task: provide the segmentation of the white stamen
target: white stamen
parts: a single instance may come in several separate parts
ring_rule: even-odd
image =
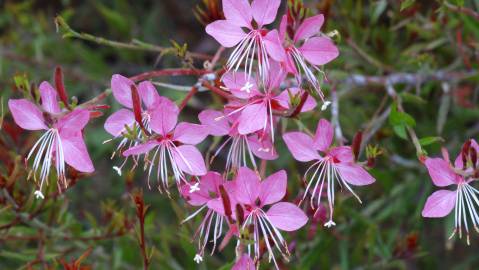
[[[38,199],[43,199],[45,198],[43,194],[40,190],[36,190],[34,193],[35,198]]]
[[[253,84],[248,81],[240,90],[241,91],[245,91],[249,94],[250,93],[253,86]]]
[[[302,199],[300,203],[311,193],[310,202],[311,208],[319,210],[324,186],[326,183],[326,189],[329,211],[329,221],[324,224],[325,227],[330,227],[336,225],[333,220],[334,205],[335,197],[335,183],[337,182],[341,187],[345,186],[348,191],[361,203],[362,203],[358,195],[354,192],[350,186],[343,178],[335,166],[332,160],[328,157],[325,158],[316,162],[309,167],[304,175],[305,180],[309,172],[314,168],[314,172],[309,179]],[[312,186],[314,181],[314,187]]]
[[[40,193],[36,192],[36,198],[42,198],[41,190],[43,189],[43,185],[47,182],[51,169],[52,161],[55,161],[54,165],[56,170],[58,181],[64,185],[66,185],[65,172],[65,163],[62,142],[59,133],[57,129],[52,128],[46,131],[38,140],[34,145],[27,156],[28,161],[35,153],[32,170],[35,181],[38,173],[40,177],[40,185],[39,189]]]
[[[321,107],[321,111],[325,111],[329,106],[331,103],[330,101],[324,101],[324,102]]]
[[[122,176],[122,172],[121,168],[120,168],[117,166],[113,166],[113,168],[112,166],[113,170],[115,170],[118,175],[121,176]]]
[[[193,260],[198,264],[199,264],[203,261],[203,257],[201,255],[197,254],[196,254]]]
[[[199,183],[195,183],[195,184],[190,186],[190,188],[189,193],[193,193],[198,191],[200,190],[199,185]]]
[[[333,220],[332,220],[330,220],[324,224],[325,227],[330,228],[337,225],[336,224]]]

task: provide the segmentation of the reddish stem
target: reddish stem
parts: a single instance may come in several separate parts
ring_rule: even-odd
[[[203,86],[210,90],[211,91],[217,94],[226,99],[230,99],[234,97],[233,96],[222,90],[218,88],[217,87],[212,85],[207,82],[203,82]]]
[[[194,86],[191,89],[182,101],[179,107],[179,110],[182,111],[186,106],[190,99],[198,92],[198,88]]]

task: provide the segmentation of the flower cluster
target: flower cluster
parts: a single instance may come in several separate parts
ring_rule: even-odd
[[[265,28],[276,20],[281,0],[222,0],[225,19],[213,22],[206,26],[206,31],[224,47],[233,48],[225,67],[219,71],[211,71],[216,81],[203,76],[194,89],[204,80],[226,100],[222,109],[206,108],[198,114],[198,123],[179,122],[181,108],[173,101],[161,95],[149,80],[138,82],[118,74],[111,77],[111,91],[114,98],[123,107],[107,118],[104,128],[118,144],[112,157],[123,156],[122,164],[113,167],[120,176],[129,159],[133,162],[133,169],[142,164],[147,176],[149,188],[152,175],[157,179],[157,189],[170,195],[173,183],[188,204],[199,209],[183,221],[187,222],[202,214],[202,220],[196,233],[198,252],[194,260],[201,263],[208,245],[212,242],[211,252],[222,248],[235,238],[237,254],[242,254],[233,269],[254,269],[265,255],[278,268],[278,254],[287,262],[290,252],[284,233],[299,230],[310,220],[303,210],[329,209],[329,220],[324,225],[328,227],[334,226],[333,215],[337,186],[345,189],[361,201],[351,186],[371,185],[375,180],[366,170],[351,147],[343,145],[333,146],[333,126],[325,119],[320,120],[315,134],[291,131],[279,127],[289,119],[299,118],[300,114],[315,110],[318,104],[314,96],[322,103],[321,110],[325,110],[328,104],[317,77],[324,75],[320,67],[336,58],[339,52],[333,41],[320,31],[324,21],[323,15],[299,18],[285,15],[280,21],[279,30]],[[66,186],[65,163],[82,172],[91,173],[94,169],[85,147],[82,131],[90,118],[89,107],[80,105],[73,108],[61,98],[65,108],[60,108],[55,89],[45,82],[40,85],[41,107],[25,99],[9,101],[10,109],[17,124],[27,130],[46,130],[29,153],[27,159],[33,158],[32,176],[40,178],[38,197],[47,180],[51,166],[55,166],[59,182]],[[276,149],[278,138],[282,139],[294,158],[301,162],[313,162],[304,174],[305,190],[299,197],[299,205],[287,201],[288,174],[284,169],[265,177],[269,162],[280,157]],[[218,137],[219,144],[210,158],[197,147],[209,136]],[[210,165],[217,159],[224,161],[219,172],[211,170]],[[463,180],[465,196],[474,196]],[[310,205],[300,203],[310,197]]]

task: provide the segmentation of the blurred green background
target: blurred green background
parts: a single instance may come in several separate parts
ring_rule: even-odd
[[[371,130],[370,119],[379,124],[368,144],[380,146],[382,153],[371,173],[378,179],[374,185],[356,189],[363,200],[362,206],[347,193],[337,197],[335,219],[338,226],[331,230],[309,224],[296,235],[290,264],[284,264],[284,269],[479,269],[478,234],[472,233],[470,246],[460,239],[446,240],[453,229],[453,216],[435,220],[421,218],[421,211],[427,196],[435,190],[426,171],[417,160],[414,146],[395,132],[394,122],[387,119],[387,109],[392,103],[382,84],[356,85],[345,80],[355,74],[367,76],[389,76],[406,72],[426,76],[440,72],[468,75],[457,78],[451,75],[442,82],[427,79],[414,85],[399,82],[394,88],[402,95],[406,112],[414,118],[413,126],[429,155],[440,155],[440,146],[446,146],[454,157],[467,138],[476,138],[479,131],[478,87],[479,33],[479,20],[455,9],[461,5],[478,12],[479,0],[450,1],[447,5],[442,0],[404,1],[319,0],[304,2],[314,13],[323,12],[327,19],[323,32],[338,31],[339,35],[334,37],[341,51],[340,57],[324,68],[328,78],[335,84],[339,98],[339,117],[344,137],[350,142],[358,129]],[[160,57],[157,53],[116,48],[76,39],[63,38],[56,30],[54,19],[59,14],[76,31],[125,42],[135,39],[170,48],[173,40],[179,44],[187,43],[189,51],[213,54],[219,45],[204,32],[204,28],[194,17],[194,8],[202,1],[184,0],[141,1],[112,0],[108,1],[5,1],[0,1],[0,91],[3,107],[10,96],[20,97],[20,92],[14,90],[14,76],[24,75],[37,86],[43,79],[51,82],[55,66],[62,65],[67,90],[82,103],[108,88],[111,75],[117,73],[129,76],[156,69],[182,67],[185,63],[174,54]],[[134,206],[129,194],[135,189],[144,188],[145,203],[150,205],[145,226],[147,246],[153,249],[151,269],[228,269],[234,259],[234,243],[198,265],[193,260],[196,251],[191,239],[200,219],[180,226],[180,221],[195,210],[173,195],[173,199],[147,189],[145,175],[140,171],[119,177],[111,167],[120,163],[120,159],[108,159],[116,143],[102,143],[111,137],[103,130],[104,117],[92,121],[85,133],[88,147],[96,168],[94,176],[82,179],[65,194],[48,203],[47,211],[37,217],[52,228],[54,234],[24,223],[0,232],[0,269],[61,269],[60,259],[74,260],[91,247],[91,253],[82,263],[96,269],[141,269],[142,262],[134,230],[124,225],[135,223]],[[283,168],[288,170],[290,199],[297,193],[301,176],[305,168],[293,160],[282,142],[278,142],[279,160],[268,163],[268,174]],[[206,107],[220,108],[221,104],[208,93],[200,93],[191,100],[182,118],[197,122],[197,112]],[[2,144],[14,154],[24,155],[32,138],[13,140],[2,133]],[[331,116],[317,111],[304,115],[304,124],[314,130],[318,118]],[[27,198],[32,191],[31,185],[23,174],[15,185]],[[179,101],[186,93],[159,88],[159,93]],[[155,80],[191,86],[195,81],[191,78],[172,79],[162,78]],[[15,218],[5,207],[0,212],[0,226]],[[112,106],[107,115],[121,107],[110,97],[104,102]],[[205,152],[211,143],[210,139],[200,145]],[[42,250],[43,261],[31,264],[39,257],[38,250]],[[2,174],[8,173],[8,166],[2,166]],[[195,66],[202,67],[202,61],[194,61]],[[41,240],[29,236],[45,235]],[[10,116],[6,113],[5,121],[10,121]],[[297,129],[292,122],[288,128]],[[108,236],[98,240],[94,236]],[[271,266],[263,263],[264,270]],[[279,12],[284,12],[285,2]]]

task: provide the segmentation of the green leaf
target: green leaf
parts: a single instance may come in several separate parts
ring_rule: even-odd
[[[415,2],[415,0],[405,0],[401,2],[400,11],[402,11],[412,6]]]
[[[393,103],[389,117],[389,121],[392,126],[397,126],[399,125],[413,127],[416,125],[414,118],[410,115],[404,112],[401,112],[397,110],[397,104]]]
[[[451,0],[450,2],[455,5],[460,6],[458,7],[463,7],[464,5],[464,0]]]
[[[404,92],[400,94],[401,97],[404,102],[410,103],[418,105],[423,105],[427,103],[427,101],[420,97],[420,96],[412,94],[407,92]]]
[[[393,129],[396,134],[397,135],[401,138],[406,140],[408,139],[406,129],[407,128],[403,125],[395,125],[397,126],[393,126]]]
[[[421,146],[424,146],[439,142],[443,142],[444,140],[443,138],[439,137],[424,137],[419,140]]]

